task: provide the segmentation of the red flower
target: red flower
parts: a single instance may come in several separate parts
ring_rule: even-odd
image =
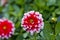
[[[12,21],[5,19],[0,19],[0,38],[5,39],[3,38],[9,39],[7,38],[12,37],[10,36],[14,34],[15,27],[14,29],[14,23],[13,25]]]
[[[42,16],[39,12],[30,11],[30,12],[25,13],[23,18],[22,19],[22,23],[21,21],[22,25],[20,26],[22,26],[25,31],[26,29],[26,31],[31,33],[32,36],[34,32],[35,32],[39,33],[41,29],[43,29],[44,24]]]

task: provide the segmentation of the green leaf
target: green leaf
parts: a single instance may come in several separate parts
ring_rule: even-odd
[[[48,0],[47,4],[48,6],[51,5],[55,5],[56,4],[56,0]]]
[[[58,15],[60,15],[60,9],[59,8],[55,10],[55,13]]]
[[[25,0],[15,0],[16,4],[23,5],[25,2]]]
[[[23,35],[18,35],[16,39],[17,40],[23,40]]]
[[[57,22],[55,29],[56,35],[60,33],[60,22]]]
[[[8,0],[8,3],[11,3],[15,0]]]
[[[15,26],[16,28],[20,27],[20,21],[18,21]]]
[[[59,33],[56,37],[56,40],[60,40],[60,35]]]
[[[9,11],[14,11],[14,9],[12,5],[9,5]]]
[[[43,13],[42,14],[45,20],[49,19],[49,18],[51,14],[49,13],[45,13],[47,12]],[[47,16],[46,17],[46,15],[47,15]]]
[[[60,0],[57,0],[56,3],[59,7],[60,5]]]
[[[43,34],[44,33],[45,40],[50,40],[55,39],[54,35],[53,35],[51,27],[48,21],[47,21],[43,24],[45,24],[44,28],[43,32],[44,30]]]
[[[28,34],[27,32],[23,34],[24,39],[25,38],[29,35]]]
[[[9,19],[9,14],[8,13],[4,13],[3,16],[5,18]]]
[[[45,1],[43,0],[34,0],[35,4],[40,8],[45,6]]]
[[[2,11],[3,7],[0,7],[0,13]]]

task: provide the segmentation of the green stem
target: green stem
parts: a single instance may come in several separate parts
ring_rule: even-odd
[[[2,40],[6,40],[8,39],[4,39]]]
[[[34,39],[35,40],[37,40],[36,37],[37,34],[35,32]]]
[[[52,16],[55,17],[57,15],[54,13],[52,13]]]
[[[56,37],[55,34],[56,36],[55,32],[55,28],[56,24],[53,24],[52,27],[53,33],[55,40],[56,40]]]

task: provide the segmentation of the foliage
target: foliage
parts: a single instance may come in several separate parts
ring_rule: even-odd
[[[8,3],[4,6],[0,6],[0,18],[4,17],[8,19],[13,21],[15,25],[16,31],[15,29],[15,34],[10,38],[7,40],[60,40],[60,16],[59,18],[60,14],[60,0],[8,0]],[[36,34],[33,35],[33,36],[26,32],[26,30],[25,32],[21,26],[21,20],[25,12],[31,11],[29,10],[39,11],[42,15],[44,19],[44,27],[43,31],[42,29],[40,33]]]

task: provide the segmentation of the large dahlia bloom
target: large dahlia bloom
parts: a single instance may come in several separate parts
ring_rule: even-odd
[[[24,13],[24,15],[22,19],[21,25],[25,31],[26,30],[28,33],[29,31],[32,36],[34,34],[32,33],[36,33],[34,32],[39,33],[41,29],[43,29],[44,24],[42,16],[39,12],[31,11],[30,12]]]
[[[3,38],[9,39],[7,38],[11,37],[12,34],[13,36],[15,28],[13,22],[7,19],[0,19],[0,38],[5,39]]]

